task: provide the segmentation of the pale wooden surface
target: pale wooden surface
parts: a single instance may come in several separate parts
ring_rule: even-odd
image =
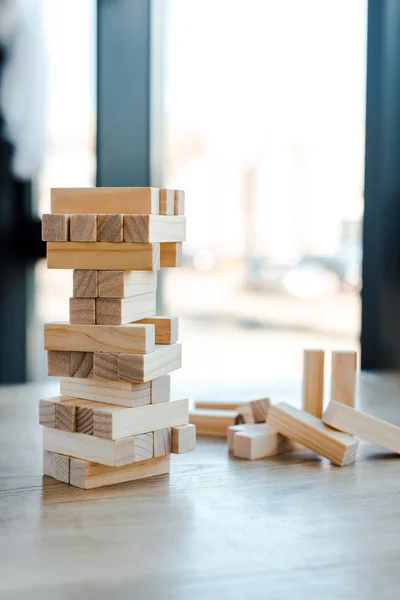
[[[102,489],[83,491],[41,476],[42,458],[40,427],[36,425],[39,398],[54,394],[54,388],[30,385],[0,389],[0,598],[29,598],[142,599],[273,599],[292,598],[297,600],[398,599],[400,580],[400,476],[400,458],[361,441],[357,462],[342,469],[304,450],[290,454],[252,462],[227,458],[226,440],[199,439],[197,451],[186,455],[172,456],[171,475]],[[360,386],[363,406],[376,416],[400,424],[400,381],[393,377],[364,375]],[[267,393],[273,401],[282,400],[278,389],[284,389],[284,400],[288,400],[290,385],[257,391],[259,395]],[[302,396],[293,394],[293,402],[299,407]]]

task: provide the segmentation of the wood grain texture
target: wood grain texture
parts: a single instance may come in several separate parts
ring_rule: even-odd
[[[47,351],[47,357],[48,375],[50,376],[71,377],[71,353],[67,351]]]
[[[74,214],[69,216],[70,227],[69,236],[70,242],[96,242],[97,238],[97,214]]]
[[[72,242],[48,242],[47,251],[47,267],[56,269],[123,270],[157,271],[160,267],[160,244],[138,244],[99,242],[86,243]],[[172,261],[174,249],[164,250],[167,256]]]
[[[104,187],[99,188],[55,188],[51,189],[51,213],[76,214],[88,213],[99,214],[159,214],[159,190],[155,188]]]
[[[150,382],[151,388],[151,404],[157,404],[170,401],[171,395],[171,376],[167,374],[168,375],[163,375],[154,379]]]
[[[171,428],[165,428],[160,430],[154,431],[153,435],[154,443],[154,457],[164,456],[171,454],[171,434],[172,436]]]
[[[137,215],[124,215],[123,220],[123,236],[125,242],[142,243],[167,242],[183,242],[186,238],[186,222],[185,217],[181,216]]]
[[[71,377],[84,378],[93,378],[93,364],[94,360],[93,356],[93,352],[86,352],[72,351],[71,354]]]
[[[182,266],[182,243],[178,242],[179,243],[165,243],[160,243],[160,267],[163,268],[174,267],[178,267]]]
[[[76,298],[96,298],[98,295],[98,270],[85,270],[75,269],[73,272],[73,296]]]
[[[68,241],[69,237],[69,218],[67,215],[53,214],[42,214],[42,241],[50,241],[59,242]]]
[[[322,350],[304,350],[303,367],[303,410],[319,418],[322,418],[323,406],[324,371],[324,362],[325,352]]]
[[[171,431],[171,453],[177,454],[181,454],[190,452],[194,450],[196,445],[196,429],[195,425],[191,424],[179,426],[177,427],[173,427]]]
[[[72,396],[96,402],[107,403],[113,405],[129,407],[129,408],[148,405],[151,401],[151,386],[150,382],[144,383],[136,383],[120,381],[68,378],[61,377],[60,382],[60,391],[63,396]]]
[[[134,462],[139,462],[151,459],[154,455],[154,436],[153,432],[149,432],[139,435],[135,436],[135,453]]]
[[[76,431],[76,405],[68,403],[56,402],[55,405],[55,428],[59,430],[67,431],[72,432]]]
[[[124,241],[123,230],[123,215],[119,214],[114,214],[110,215],[106,214],[98,214],[97,217],[97,241],[102,242],[106,242],[119,243]]]
[[[179,336],[179,321],[178,317],[155,316],[142,319],[137,323],[143,324],[154,325],[155,329],[155,343],[164,345],[177,343]]]
[[[149,354],[143,355],[132,355],[118,354],[118,366],[119,380],[123,381],[142,382],[150,381],[160,376],[171,372],[181,367],[182,363],[182,351],[180,343],[166,346],[157,346],[155,351]]]
[[[99,296],[105,298],[124,298],[151,292],[157,291],[157,272],[153,271],[99,271]]]
[[[94,433],[94,410],[93,406],[76,406],[76,432],[91,435],[95,434]]]
[[[103,379],[115,381],[118,381],[118,358],[117,354],[108,353],[104,352],[100,353],[94,352],[94,368],[93,373],[94,379]]]
[[[237,415],[236,411],[222,410],[192,409],[189,414],[189,422],[196,426],[196,431],[197,435],[203,435],[221,437],[227,437],[229,427],[236,424],[237,420]]]
[[[243,425],[241,430],[234,432],[232,450],[234,457],[250,460],[255,460],[272,456],[282,453],[291,451],[295,448],[293,442],[279,433],[275,429],[263,423],[261,424],[247,425]]]
[[[356,367],[357,356],[355,351],[337,351],[332,353],[331,399],[349,406],[354,406],[355,396],[355,389]]]
[[[174,190],[168,189],[160,189],[160,215],[174,215]]]
[[[81,298],[71,297],[69,300],[69,319],[71,324],[79,324],[94,325],[96,322],[96,298]]]
[[[56,424],[55,411],[55,399],[51,398],[49,399],[41,399],[39,402],[39,424],[52,428],[55,428]]]
[[[51,477],[63,483],[68,484],[70,479],[70,458],[66,456],[43,450],[43,474]]]
[[[174,190],[174,215],[184,215],[185,213],[185,192],[181,190]]]
[[[110,325],[119,325],[131,323],[142,319],[145,317],[150,317],[156,314],[156,292],[150,292],[148,293],[121,299],[111,298],[96,298],[96,320],[97,324]]]

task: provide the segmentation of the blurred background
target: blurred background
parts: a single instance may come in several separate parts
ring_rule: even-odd
[[[367,0],[162,0],[148,3],[134,0],[135,18],[147,23],[145,4],[151,4],[149,88],[150,105],[149,126],[150,151],[146,146],[152,185],[185,189],[188,239],[184,247],[184,267],[163,271],[160,304],[164,313],[180,315],[180,336],[184,346],[184,367],[175,377],[184,384],[253,385],[268,379],[297,379],[302,371],[302,349],[307,346],[347,349],[359,348],[365,136]],[[118,0],[44,0],[42,4],[43,30],[46,42],[47,103],[45,114],[46,138],[43,162],[32,184],[33,207],[37,215],[50,210],[50,188],[101,185],[143,185],[127,172],[116,182],[107,181],[103,171],[110,167],[105,123],[119,112],[124,88],[103,90],[109,70],[118,71],[120,54],[132,51],[120,42],[111,43],[109,28],[116,27],[129,3]],[[44,258],[32,262],[32,274],[27,295],[26,377],[31,380],[46,379],[42,322],[68,319],[68,301],[72,288],[72,271],[47,271]],[[132,70],[121,74],[121,78],[135,78],[137,55],[132,55]],[[129,121],[141,120],[133,104]],[[136,139],[136,152],[140,151],[141,139]]]

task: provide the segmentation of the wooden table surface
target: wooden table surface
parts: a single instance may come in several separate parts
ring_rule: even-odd
[[[361,442],[357,463],[341,469],[304,450],[292,455],[251,462],[228,458],[224,440],[200,439],[195,453],[173,457],[171,474],[150,480],[89,491],[80,490],[41,476],[41,433],[37,421],[37,403],[44,390],[39,385],[0,388],[0,598],[52,598],[181,599],[185,598],[230,599],[295,599],[400,598],[400,457]],[[400,380],[393,376],[364,375],[360,377],[359,394],[362,406],[371,413],[400,425]]]

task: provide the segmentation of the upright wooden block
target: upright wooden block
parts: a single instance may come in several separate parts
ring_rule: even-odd
[[[154,379],[150,382],[151,388],[151,404],[157,404],[167,402],[169,402],[171,397],[171,377],[167,374]]]
[[[196,443],[196,426],[192,424],[184,425],[172,428],[172,432],[171,453],[178,454],[186,453],[194,450]]]
[[[73,272],[73,296],[76,298],[96,298],[98,295],[98,270],[85,270],[75,269]]]
[[[71,373],[71,353],[66,351],[47,351],[48,375],[51,376],[70,377]]]
[[[155,456],[154,451],[154,436],[153,432],[150,432],[135,436],[135,453],[134,462],[138,462],[151,459]]]
[[[42,240],[47,242],[52,241],[57,242],[61,242],[68,241],[69,237],[69,218],[67,215],[59,214],[42,214]]]
[[[71,297],[69,302],[70,316],[69,314],[71,324],[79,324],[94,325],[96,322],[96,298],[79,298]]]
[[[59,454],[54,453],[43,449],[43,474],[51,477],[61,482],[69,484],[70,474],[70,458],[66,456]]]
[[[93,352],[89,352],[73,351],[71,354],[71,377],[84,378],[93,378]]]
[[[301,444],[307,448],[320,455],[325,457],[335,464],[343,466],[354,462],[358,443],[355,439],[348,435],[334,430],[327,426],[318,418],[306,412],[297,409],[285,403],[270,406],[267,419],[267,423],[281,434]]]
[[[303,410],[319,418],[321,418],[323,410],[323,397],[324,375],[324,358],[325,354],[323,350],[304,350],[303,373]]]
[[[182,266],[182,243],[178,242],[179,243],[160,243],[160,267],[163,268],[174,267],[178,267]]]
[[[105,298],[124,298],[151,292],[155,292],[157,288],[157,273],[154,271],[99,271],[99,296]]]
[[[174,215],[184,215],[185,211],[185,192],[181,190],[174,190]]]
[[[149,405],[151,401],[151,382],[138,383],[119,381],[88,379],[66,378],[62,377],[60,381],[60,393],[65,396],[71,396],[95,402],[132,408],[142,406]]]
[[[118,365],[119,379],[122,381],[134,381],[141,382],[150,381],[160,376],[180,368],[182,364],[181,344],[175,344],[164,346],[158,346],[154,352],[144,355],[130,355],[118,354]]]
[[[69,237],[71,242],[95,242],[97,239],[97,214],[74,214],[70,216],[70,232]]]
[[[236,411],[222,410],[216,410],[196,409],[189,412],[189,422],[196,426],[196,431],[198,435],[204,435],[220,437],[227,437],[228,429],[231,426],[236,424],[237,420],[237,415]]]
[[[81,243],[67,242],[48,242],[47,249],[47,268],[63,269],[114,270],[123,270],[155,271],[160,268],[160,245],[156,243],[152,244],[141,244],[98,242]],[[172,263],[174,250],[165,251]]]
[[[149,292],[149,293],[122,299],[106,298],[96,298],[96,320],[97,324],[110,325],[119,325],[131,323],[137,321],[146,317],[150,317],[154,315],[156,311],[156,292]]]
[[[166,189],[160,189],[160,215],[174,215],[174,190]]]
[[[39,424],[52,428],[55,428],[56,424],[55,405],[55,399],[50,398],[45,400],[41,399],[39,402]]]
[[[154,457],[157,457],[171,454],[171,428],[167,428],[155,431],[154,432]]]
[[[357,359],[355,351],[332,352],[332,368],[331,391],[331,399],[349,406],[354,406],[355,400],[356,361]]]
[[[358,411],[342,403],[332,400],[329,404],[322,418],[324,423],[335,429],[358,437],[383,447],[400,454],[400,427],[367,414]]]
[[[123,215],[119,214],[107,215],[109,214],[99,214],[97,217],[97,241],[102,242],[111,242],[115,243],[124,241],[123,230]]]
[[[68,401],[64,402],[60,401],[55,403],[55,428],[60,430],[74,432],[76,431],[76,405],[69,403]]]
[[[183,242],[186,238],[186,222],[185,217],[181,216],[138,215],[124,215],[123,219],[124,239],[125,242],[143,243],[168,242]]]
[[[271,427],[263,423],[264,424],[244,425],[242,430],[234,433],[233,440],[233,446],[232,450],[235,457],[251,460],[255,460],[272,456],[293,450],[293,442],[279,433]]]
[[[103,187],[97,188],[55,188],[51,189],[51,213],[76,214],[85,214],[89,213],[98,214],[159,214],[160,196],[158,188]]]
[[[73,458],[70,459],[70,484],[83,489],[90,489],[148,478],[169,473],[170,469],[170,456],[162,456],[119,467],[110,467],[96,463]]]
[[[164,345],[177,343],[179,335],[178,324],[178,317],[153,316],[155,317],[148,317],[150,318],[141,319],[138,323],[142,324],[153,325],[155,326],[155,343]]]
[[[94,379],[104,379],[109,380],[118,381],[118,356],[117,354],[102,352],[99,353],[95,352],[94,355]]]

